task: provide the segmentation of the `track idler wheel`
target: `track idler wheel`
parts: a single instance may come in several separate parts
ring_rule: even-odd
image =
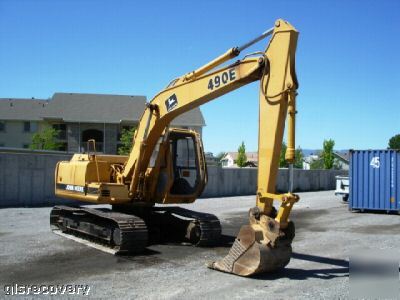
[[[294,224],[290,221],[285,229],[281,229],[278,222],[274,219],[265,215],[260,216],[258,208],[254,208],[250,210],[250,225],[246,225],[242,226],[237,237],[228,254],[224,259],[209,263],[206,266],[212,269],[242,276],[249,276],[266,272],[273,272],[284,268],[289,262],[291,257],[292,251],[291,243],[294,237]]]
[[[190,241],[191,244],[196,245],[200,242],[202,232],[200,227],[198,223],[197,225],[196,222],[190,222],[187,227],[186,229],[186,233],[185,238]]]

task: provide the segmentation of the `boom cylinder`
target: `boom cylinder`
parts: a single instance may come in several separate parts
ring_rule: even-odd
[[[205,65],[189,73],[184,76],[185,81],[191,80],[192,78],[200,76],[206,73],[221,64],[239,55],[240,51],[237,50],[239,49],[235,47],[230,49],[226,52],[208,63]]]
[[[204,74],[216,67],[229,60],[239,55],[241,51],[251,46],[261,40],[265,38],[273,33],[274,28],[272,28],[267,30],[260,35],[246,43],[238,47],[231,48],[226,52],[210,62],[203,66],[189,73],[184,76],[184,80],[187,81]]]
[[[251,46],[259,41],[272,34],[274,30],[274,26],[273,28],[271,28],[262,33],[261,35],[253,39],[248,42],[237,48],[239,52],[240,52],[245,49]]]
[[[288,130],[287,143],[287,147],[285,155],[285,159],[289,164],[293,164],[295,160],[295,121],[296,109],[295,98],[296,96],[294,91],[289,91],[288,94]]]

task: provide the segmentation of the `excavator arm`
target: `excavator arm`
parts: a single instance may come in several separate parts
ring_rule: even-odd
[[[252,42],[240,47],[231,49],[206,65],[173,81],[149,103],[143,115],[135,136],[132,152],[119,179],[123,182],[125,178],[131,178],[129,190],[133,197],[145,197],[145,190],[137,187],[146,187],[140,180],[145,180],[147,167],[154,148],[159,138],[174,118],[189,110],[201,105],[254,81],[260,80],[259,105],[259,158],[256,207],[249,211],[250,225],[243,226],[229,254],[222,260],[208,264],[210,268],[230,273],[246,276],[283,267],[289,262],[291,254],[291,242],[294,236],[294,224],[288,220],[293,205],[299,198],[290,192],[283,195],[275,195],[275,188],[286,118],[288,121],[288,142],[286,157],[289,163],[294,163],[295,143],[295,118],[296,110],[295,101],[298,84],[295,72],[295,55],[298,33],[287,21],[277,20],[274,28],[263,34],[262,38],[269,34],[273,34],[264,53],[257,57],[249,57],[238,61],[226,67],[215,69],[226,61],[239,55],[240,51],[250,46]],[[273,206],[274,199],[281,203],[277,212]],[[257,37],[253,42],[261,39]]]

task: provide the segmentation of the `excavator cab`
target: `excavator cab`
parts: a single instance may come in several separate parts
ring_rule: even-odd
[[[170,137],[170,150],[172,162],[173,174],[174,174],[173,178],[174,182],[169,192],[173,195],[190,195],[195,193],[199,185],[200,174],[198,158],[195,147],[196,144],[194,136],[177,134],[174,132]]]
[[[168,203],[192,203],[201,194],[207,181],[207,173],[202,142],[198,133],[192,130],[172,128],[168,130],[164,139],[160,141],[154,152],[150,161],[150,171],[148,174],[154,173],[153,176],[158,177],[156,189],[152,200],[157,199],[157,202]],[[161,163],[156,163],[157,155]]]

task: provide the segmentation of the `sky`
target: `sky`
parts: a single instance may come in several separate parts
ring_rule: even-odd
[[[336,149],[386,149],[390,137],[400,132],[400,0],[366,1],[232,1],[205,0],[201,1],[148,1],[32,0],[0,0],[0,98],[49,98],[56,92],[95,93],[130,95],[146,95],[149,101],[173,79],[195,69],[235,46],[241,45],[274,25],[275,19],[282,18],[289,21],[300,32],[296,57],[296,68],[299,85],[297,101],[297,128],[296,144],[304,149],[320,149],[324,139],[334,139]],[[217,154],[222,151],[235,151],[243,140],[248,151],[257,151],[258,113],[258,83],[253,83],[201,106],[206,123],[203,133],[204,150]],[[244,51],[252,52],[264,49],[268,43],[264,40]]]

